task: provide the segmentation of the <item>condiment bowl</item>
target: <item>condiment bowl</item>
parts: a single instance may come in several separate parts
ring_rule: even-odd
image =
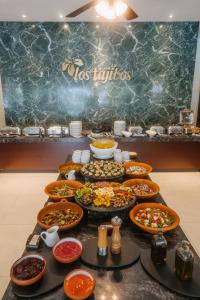
[[[143,203],[137,205],[129,212],[129,216],[132,222],[143,230],[147,232],[152,234],[156,234],[157,233],[159,228],[154,228],[142,225],[137,220],[136,222],[135,216],[140,209],[151,208],[158,208],[162,210],[165,210],[170,213],[169,214],[173,216],[174,220],[174,222],[172,225],[165,227],[159,229],[165,232],[175,229],[179,224],[180,223],[180,219],[176,212],[170,208],[168,206],[157,203]]]
[[[128,137],[132,136],[132,132],[130,131],[122,131],[123,136]]]
[[[54,201],[59,201],[64,198],[69,199],[73,198],[76,190],[82,187],[82,185],[79,181],[73,180],[59,180],[54,182],[53,182],[47,185],[44,190],[45,192],[50,198],[56,200]],[[74,190],[73,194],[69,196],[64,196],[54,195],[50,192],[56,187],[60,187],[64,185],[66,185],[68,186]]]
[[[52,253],[55,259],[59,262],[64,263],[66,264],[71,263],[77,260],[78,260],[82,253],[83,248],[82,245],[82,244],[78,239],[70,237],[69,237],[61,239],[59,242],[58,241],[54,247],[53,246]],[[80,247],[80,251],[77,255],[73,255],[73,257],[69,258],[63,258],[60,256],[56,255],[55,251],[58,246],[64,243],[65,242],[73,242],[79,245]]]
[[[141,179],[137,178],[139,179],[131,179],[123,182],[123,185],[127,187],[132,187],[133,185],[140,184],[145,184],[149,186],[153,191],[152,193],[139,195],[136,194],[136,196],[137,198],[148,199],[155,196],[156,195],[160,192],[160,187],[154,182],[150,180],[145,179]]]
[[[33,284],[40,280],[41,278],[44,274],[46,270],[46,267],[47,263],[44,257],[43,257],[39,255],[33,254],[29,254],[31,255],[27,255],[23,257],[22,257],[16,261],[14,263],[11,268],[10,273],[10,275],[11,281],[17,285],[22,286],[28,286]],[[15,267],[24,260],[28,258],[37,258],[43,261],[44,261],[44,266],[42,270],[39,274],[32,278],[25,280],[18,279],[15,277],[13,272],[14,268]]]
[[[56,224],[46,225],[42,223],[42,218],[50,212],[58,210],[62,210],[71,209],[71,210],[79,213],[79,219],[70,224],[69,224],[63,226],[59,226],[59,231],[64,231],[74,227],[78,225],[83,217],[83,209],[78,205],[74,203],[68,202],[58,202],[44,207],[44,208],[41,209],[37,216],[37,220],[38,224],[41,228],[46,229],[46,230],[54,225],[58,225]]]
[[[79,163],[69,162],[67,162],[67,163],[59,165],[58,170],[60,174],[64,175],[72,170],[74,170],[78,173],[82,167],[83,165]]]
[[[64,291],[67,296],[71,299],[76,300],[82,300],[86,299],[91,296],[95,288],[96,282],[93,276],[88,271],[80,269],[76,269],[67,274],[67,275],[64,280]],[[92,281],[92,285],[90,289],[85,293],[84,297],[82,296],[75,296],[70,293],[68,286],[68,280],[77,275],[84,275],[89,277]]]
[[[136,167],[134,166],[141,167],[142,167],[146,169],[146,172],[141,174],[128,174],[126,171],[126,176],[132,178],[143,178],[147,177],[150,172],[152,172],[152,166],[149,165],[149,164],[138,162],[125,162],[123,165],[125,169],[126,170],[131,167]]]

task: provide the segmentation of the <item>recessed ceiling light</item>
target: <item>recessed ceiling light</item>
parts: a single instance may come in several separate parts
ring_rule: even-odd
[[[163,27],[162,23],[159,27],[161,30]]]
[[[64,17],[61,13],[59,16],[60,19],[63,19]]]
[[[22,14],[22,18],[24,19],[28,17],[24,14]]]
[[[171,19],[174,17],[173,14],[170,14],[169,17]]]

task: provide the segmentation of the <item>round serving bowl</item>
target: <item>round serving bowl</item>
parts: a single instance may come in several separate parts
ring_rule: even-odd
[[[64,280],[64,291],[67,296],[71,299],[76,300],[83,300],[89,298],[92,294],[95,288],[96,282],[93,276],[88,271],[80,269],[76,269],[67,274],[67,275]],[[77,275],[84,275],[89,277],[92,281],[92,285],[90,289],[85,293],[84,297],[76,296],[72,295],[69,290],[68,285],[68,280]]]
[[[52,253],[55,259],[59,262],[67,264],[71,263],[77,260],[78,260],[82,253],[83,248],[82,245],[82,244],[78,239],[70,237],[69,237],[61,239],[59,242],[58,241],[54,247],[53,246]],[[62,257],[55,254],[55,251],[58,246],[64,243],[65,242],[73,242],[79,245],[81,250],[80,249],[80,253],[70,258],[62,258]]]
[[[91,151],[94,153],[95,158],[100,159],[109,159],[113,157],[114,150],[117,148],[118,144],[119,143],[115,142],[113,147],[111,148],[98,148],[94,147],[91,143],[90,146]]]
[[[70,209],[75,212],[78,212],[79,214],[79,219],[70,224],[62,226],[59,226],[59,231],[64,231],[74,227],[78,225],[83,217],[83,209],[78,205],[74,203],[68,202],[59,202],[47,206],[41,209],[37,216],[37,222],[40,227],[47,230],[48,229],[53,226],[54,225],[47,225],[46,225],[41,222],[44,216],[48,214],[50,212],[58,210],[63,210]],[[53,224],[56,225],[58,224]]]
[[[165,232],[175,229],[179,224],[180,223],[180,219],[176,212],[167,206],[161,204],[155,203],[143,203],[137,205],[129,212],[129,216],[132,222],[140,228],[145,231],[152,234],[156,234],[158,232],[159,228],[154,228],[142,225],[136,219],[135,221],[135,216],[140,209],[151,208],[159,208],[159,209],[168,211],[173,217],[174,218],[174,222],[172,225],[165,227],[159,229]]]
[[[78,173],[82,167],[82,164],[78,163],[71,162],[67,162],[67,163],[59,165],[58,170],[61,175],[63,175],[67,174],[71,171],[74,170]]]
[[[69,199],[73,198],[75,195],[76,190],[82,187],[82,185],[79,181],[73,180],[59,180],[54,182],[53,182],[47,185],[44,190],[45,192],[49,197],[50,198],[56,200],[54,201],[59,201],[64,198]],[[71,195],[66,197],[57,195],[52,195],[51,190],[52,190],[56,187],[60,187],[64,185],[66,185],[73,189],[74,189],[74,193]]]
[[[123,185],[127,187],[132,187],[133,185],[140,184],[145,184],[149,186],[153,191],[154,192],[149,194],[137,195],[136,193],[136,196],[137,198],[148,199],[155,196],[156,195],[160,192],[160,187],[154,182],[150,180],[145,179],[141,179],[137,178],[139,179],[131,179],[123,182]]]
[[[31,255],[27,255],[23,257],[22,257],[16,261],[14,263],[12,266],[10,271],[10,275],[11,281],[17,285],[22,286],[28,286],[33,284],[40,280],[41,278],[44,274],[46,270],[46,267],[47,263],[45,259],[41,256],[36,254],[29,254]],[[13,271],[14,267],[20,263],[24,260],[31,257],[41,259],[43,262],[44,260],[44,266],[42,270],[39,274],[32,278],[25,280],[17,279],[14,275]]]
[[[152,172],[152,168],[149,164],[138,162],[125,162],[123,165],[125,169],[126,170],[131,167],[136,167],[134,166],[141,167],[142,167],[146,169],[146,172],[142,174],[127,174],[127,173],[126,171],[126,176],[132,178],[143,178],[147,177],[150,172]]]

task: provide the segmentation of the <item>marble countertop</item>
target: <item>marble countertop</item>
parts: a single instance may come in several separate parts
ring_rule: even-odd
[[[184,135],[178,136],[162,135],[156,136],[151,138],[145,135],[146,136],[133,136],[128,138],[124,137],[115,137],[116,140],[120,142],[126,142],[124,143],[131,142],[183,142],[200,142],[200,135],[196,135],[192,136]],[[0,143],[36,143],[55,142],[59,142],[68,143],[75,142],[79,143],[87,141],[89,141],[88,137],[84,136],[80,138],[75,138],[70,136],[68,137],[35,137],[29,136],[31,137],[25,137],[21,136],[19,137],[0,137]]]

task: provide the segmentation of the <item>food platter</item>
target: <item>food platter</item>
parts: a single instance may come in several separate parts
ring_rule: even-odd
[[[112,182],[98,182],[94,183],[86,183],[84,186],[77,190],[75,198],[76,203],[87,211],[91,211],[101,213],[110,213],[123,211],[131,208],[135,205],[136,197],[132,194],[131,190],[118,183]]]
[[[123,177],[125,173],[125,168],[120,164],[112,161],[106,160],[95,160],[88,164],[84,165],[82,169],[81,170],[81,175],[86,178],[98,181],[101,180],[111,180],[116,179],[123,178]]]
[[[117,208],[113,207],[105,208],[107,207],[96,207],[92,205],[89,205],[87,206],[81,203],[79,199],[76,196],[75,199],[76,203],[84,209],[88,211],[101,213],[104,214],[109,213],[120,212],[131,209],[131,208],[135,205],[136,199],[131,200],[128,205],[121,207]]]

